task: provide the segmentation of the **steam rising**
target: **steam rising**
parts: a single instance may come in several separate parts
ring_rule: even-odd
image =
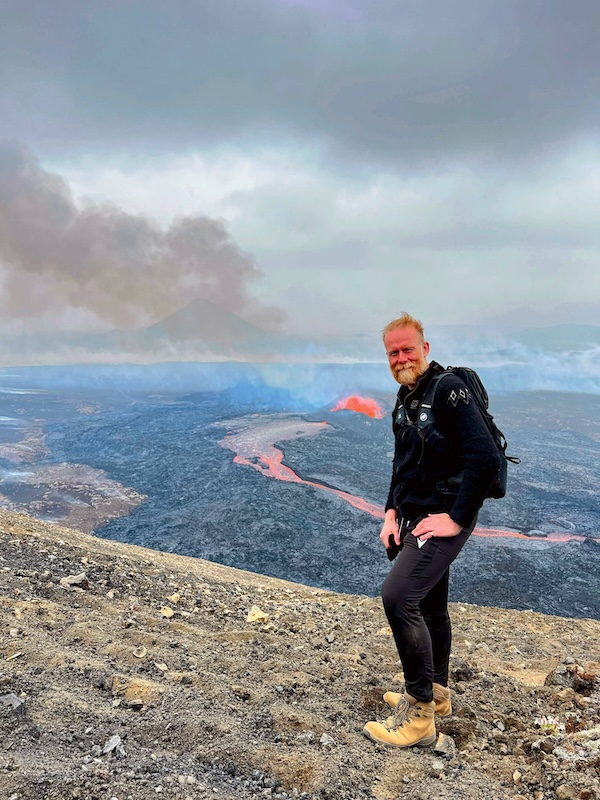
[[[247,288],[260,274],[252,256],[240,250],[231,239],[223,222],[199,215],[177,218],[166,231],[150,218],[130,214],[113,205],[77,204],[66,182],[58,175],[45,171],[30,151],[20,145],[0,142],[0,265],[4,270],[1,309],[4,321],[22,318],[55,320],[66,315],[91,318],[95,323],[125,328],[153,323],[200,296],[233,313],[241,314],[260,324],[261,318],[278,321],[280,312],[259,308]]]

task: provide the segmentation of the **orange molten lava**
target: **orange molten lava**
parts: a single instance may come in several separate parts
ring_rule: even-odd
[[[239,439],[229,433],[221,442],[222,446],[235,452],[234,463],[253,468],[266,477],[282,481],[302,484],[334,494],[354,507],[365,512],[378,519],[384,519],[384,508],[344,491],[315,482],[302,479],[289,467],[283,463],[284,455],[275,445],[273,441],[266,441],[261,436],[244,442],[244,454],[239,453]],[[474,528],[473,535],[478,537],[511,538],[546,542],[550,544],[585,541],[585,536],[576,533],[552,532],[544,536],[529,535],[518,532],[499,529]],[[376,402],[372,400],[358,397],[349,397],[339,403],[332,411],[346,408],[364,413],[377,419],[383,416]],[[307,423],[313,431],[328,428],[327,422]],[[354,408],[350,401],[357,401],[361,404],[366,402],[368,410],[362,407]],[[283,434],[284,439],[296,437]]]
[[[542,541],[550,543],[565,543],[573,541],[584,542],[586,537],[582,535],[558,532],[549,533],[545,536],[529,535],[517,532],[498,529],[488,529],[476,528],[473,532],[474,535],[482,537],[502,537],[523,539],[537,541]]]
[[[365,398],[355,395],[341,399],[332,410],[333,412],[341,410],[351,410],[355,412],[362,413],[372,418],[378,419],[382,419],[384,414],[378,403],[371,398]]]
[[[301,479],[293,470],[283,464],[283,453],[276,448],[273,448],[275,452],[272,456],[265,454],[261,454],[256,462],[239,455],[234,456],[234,463],[252,467],[265,476],[277,479],[282,481],[299,483],[319,489],[330,492],[349,503],[354,507],[380,519],[384,519],[384,509],[361,498],[346,492],[314,482]]]

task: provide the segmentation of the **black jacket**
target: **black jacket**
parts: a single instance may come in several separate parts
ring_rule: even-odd
[[[419,405],[432,379],[444,369],[433,360],[428,369],[419,379],[415,388],[401,387],[393,419],[395,446],[392,478],[386,509],[399,508],[403,516],[414,516],[416,507],[424,513],[447,511],[454,522],[467,528],[474,519],[499,468],[498,450],[476,403],[462,380],[451,373],[442,378],[436,391],[433,406],[436,429],[446,440],[436,447],[424,440],[415,426]],[[399,426],[395,420],[399,404],[403,404],[409,423]],[[462,480],[453,491],[445,485],[447,480],[462,472]]]

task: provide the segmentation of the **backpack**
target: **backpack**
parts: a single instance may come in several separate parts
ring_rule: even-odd
[[[441,380],[448,374],[454,374],[464,382],[477,405],[495,443],[500,457],[500,465],[497,474],[489,488],[486,497],[497,499],[504,497],[506,493],[508,474],[507,465],[509,461],[515,464],[520,463],[520,459],[506,454],[507,444],[505,436],[499,429],[489,411],[489,400],[487,392],[479,376],[473,369],[466,367],[454,367],[450,366],[434,377],[426,391],[418,410],[416,426],[421,437],[427,442],[435,447],[443,446],[444,436],[435,429],[435,420],[433,412],[433,406],[436,392]],[[448,479],[446,489],[457,491],[463,473]],[[408,423],[403,408],[397,419],[398,424]]]

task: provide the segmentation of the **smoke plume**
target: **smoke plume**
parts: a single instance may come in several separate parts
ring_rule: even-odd
[[[128,213],[116,206],[89,202],[77,204],[66,182],[58,175],[45,171],[32,153],[19,144],[0,142],[0,263],[3,287],[0,307],[5,322],[24,318],[29,321],[50,320],[60,326],[60,319],[86,317],[105,326],[128,328],[153,323],[200,296],[235,314],[240,314],[258,324],[278,322],[282,316],[277,310],[260,308],[247,287],[261,275],[252,257],[243,251],[231,240],[224,222],[199,215],[177,218],[166,230],[149,218]]]

